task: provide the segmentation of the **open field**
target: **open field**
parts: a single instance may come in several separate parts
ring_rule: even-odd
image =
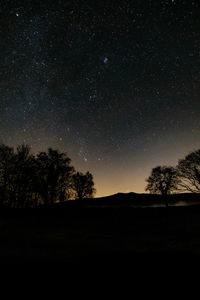
[[[169,207],[168,211],[165,207],[153,208],[102,208],[104,209],[94,208],[80,207],[76,204],[74,207],[69,207],[53,209],[34,209],[8,210],[1,211],[0,218],[0,263],[6,263],[43,262],[66,262],[69,264],[89,264],[107,262],[111,262],[120,264],[129,263],[134,263],[137,257],[158,257],[162,258],[168,256],[184,257],[195,256],[200,258],[200,206],[174,207]]]

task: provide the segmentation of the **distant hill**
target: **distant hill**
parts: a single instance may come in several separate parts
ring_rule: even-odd
[[[81,201],[84,206],[95,207],[101,207],[118,206],[123,207],[138,206],[145,206],[160,205],[165,204],[165,200],[162,195],[154,194],[144,194],[146,193],[140,194],[132,192],[131,192],[129,193],[119,193],[112,195],[96,198],[84,199]],[[168,200],[169,204],[181,203],[183,202],[187,204],[200,204],[200,194],[184,193],[180,193],[182,194],[173,194],[168,196]],[[61,204],[64,205],[72,205],[72,206],[77,204],[73,203],[78,200],[72,200]]]

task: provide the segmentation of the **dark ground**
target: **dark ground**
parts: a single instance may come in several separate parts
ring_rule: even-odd
[[[5,209],[0,212],[0,260],[1,264],[31,264],[35,266],[49,265],[90,268],[98,267],[102,268],[123,269],[127,267],[132,268],[149,265],[152,268],[155,264],[160,265],[167,264],[167,260],[183,266],[194,264],[199,264],[200,258],[200,206],[175,207],[163,208],[91,208],[81,207],[77,204],[73,206],[45,209]]]

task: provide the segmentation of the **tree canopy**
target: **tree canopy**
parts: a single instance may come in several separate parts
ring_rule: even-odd
[[[71,160],[66,154],[53,149],[49,148],[47,152],[41,152],[36,155],[32,154],[30,146],[22,144],[17,147],[16,151],[11,147],[4,145],[0,145],[0,205],[16,208],[31,207],[36,207],[43,204],[48,205],[58,202],[62,202],[71,199],[75,194],[75,197],[80,199],[93,196],[95,191],[92,174],[88,172],[84,174],[75,171],[75,169],[71,164]]]
[[[146,191],[149,191],[151,193],[155,193],[163,195],[167,195],[171,193],[173,191],[177,189],[178,180],[177,175],[176,169],[172,167],[162,166],[158,166],[154,168],[153,167],[151,174],[147,180],[146,179],[147,182]]]
[[[78,172],[72,176],[72,188],[75,193],[75,196],[80,200],[84,198],[94,197],[95,191],[96,191],[94,187],[93,177],[91,173],[87,172],[84,174],[80,172]]]

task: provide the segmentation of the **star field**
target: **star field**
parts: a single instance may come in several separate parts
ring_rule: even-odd
[[[27,1],[2,1],[0,8],[1,12],[0,29],[0,142],[15,146],[22,143],[30,143],[34,152],[52,147],[67,152],[76,168],[83,171],[89,170],[94,176],[98,196],[130,191],[144,192],[145,180],[153,166],[167,164],[174,165],[190,151],[199,148],[200,144],[200,10],[199,1],[163,1],[87,1]]]

